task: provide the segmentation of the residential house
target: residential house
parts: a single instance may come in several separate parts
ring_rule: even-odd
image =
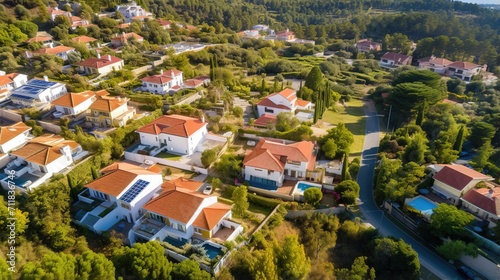
[[[269,26],[260,24],[256,25],[255,25],[251,28],[254,30],[261,31],[265,31],[269,30]]]
[[[120,58],[109,55],[109,54],[102,57],[98,52],[97,58],[89,58],[77,64],[79,67],[79,71],[88,74],[95,74],[106,75],[113,71],[121,70],[124,66],[124,61]]]
[[[77,224],[85,226],[98,233],[109,230],[112,226],[122,220],[131,223],[135,223],[139,218],[141,207],[149,201],[161,187],[162,179],[161,171],[158,172],[149,166],[144,167],[124,162],[117,162],[101,170],[102,176],[91,182],[85,185],[86,189],[78,195],[79,201],[73,207],[78,210],[73,219]]]
[[[45,47],[49,47],[52,43],[53,45],[53,38],[50,36],[38,36],[38,35],[34,37],[27,40],[26,43],[30,44],[33,43],[43,43],[41,44]]]
[[[129,22],[135,17],[139,16],[143,16],[152,17],[152,13],[145,11],[141,6],[137,5],[135,1],[132,1],[130,5],[117,5],[116,10],[118,12],[122,14],[125,18],[127,22]]]
[[[417,66],[421,69],[426,69],[443,75],[446,74],[448,66],[454,63],[455,62],[442,58],[437,58],[434,56],[430,56],[432,57],[426,57],[418,60],[419,65]]]
[[[83,35],[81,36],[75,37],[70,40],[75,43],[84,44],[88,49],[90,46],[90,44],[97,41],[97,39],[87,36]]]
[[[204,240],[215,238],[224,241],[230,241],[235,239],[243,230],[241,226],[231,220],[232,214],[230,205],[219,203],[216,196],[208,196],[203,194],[197,193],[194,189],[203,185],[203,183],[184,179],[165,182],[162,186],[162,193],[143,206],[144,215],[140,220],[136,222],[134,227],[129,233],[129,239],[131,244],[141,241],[161,240],[176,246],[189,242],[193,239]]]
[[[20,122],[7,126],[0,126],[0,153],[4,154],[10,152],[10,151],[23,145],[30,139],[29,134],[32,128],[28,126],[22,122]]]
[[[21,86],[27,83],[27,78],[28,76],[24,74],[14,73],[7,74],[3,71],[0,71],[0,101],[2,101],[6,100],[9,96],[12,90]]]
[[[23,190],[30,190],[40,185],[55,174],[60,172],[72,165],[74,161],[79,159],[88,154],[78,143],[72,140],[65,140],[62,136],[51,134],[46,134],[29,140],[26,145],[16,150],[10,152],[11,158],[15,157],[5,168],[5,172],[9,174],[13,173],[15,177],[13,181],[18,189]],[[4,178],[1,182],[4,189],[7,183]]]
[[[204,120],[204,118],[200,119],[178,115],[165,115],[158,118],[152,122],[136,130],[139,134],[139,138],[142,145],[161,147],[166,146],[169,153],[184,155],[190,155],[195,152],[199,144],[203,142],[207,133],[207,124]]]
[[[446,74],[447,76],[460,79],[466,82],[471,82],[474,76],[483,73],[481,72],[486,72],[487,68],[487,65],[478,65],[473,63],[465,62],[455,62],[453,63],[448,65]]]
[[[175,69],[163,71],[163,68],[160,73],[161,74],[146,77],[141,79],[142,83],[142,90],[153,93],[157,93],[162,95],[176,92],[182,88],[183,82],[183,72]]]
[[[441,169],[434,175],[434,185],[432,188],[437,195],[445,199],[450,203],[456,205],[459,203],[461,197],[471,190],[478,182],[485,181],[490,181],[494,179],[492,177],[481,173],[465,166],[461,165],[449,164],[451,165],[443,165]]]
[[[116,47],[120,47],[128,43],[128,41],[133,40],[134,40],[137,42],[143,42],[144,40],[144,38],[136,33],[134,32],[127,33],[123,32],[119,35],[117,34],[113,37],[111,39],[111,44]]]
[[[381,66],[391,67],[395,67],[407,65],[410,65],[412,61],[412,56],[405,55],[403,54],[390,52],[386,52],[381,58],[380,63]]]
[[[261,139],[258,143],[245,157],[243,161],[243,167],[244,179],[249,182],[251,186],[262,188],[268,190],[275,190],[283,185],[285,177],[292,179],[307,178],[314,180],[321,180],[323,179],[315,174],[316,151],[313,143],[309,141],[303,141],[290,144],[286,144],[282,142]]]
[[[95,93],[91,91],[86,91],[78,93],[70,93],[66,94],[51,102],[51,103],[55,108],[56,110],[64,115],[77,115],[86,112],[92,104],[97,99]]]
[[[261,37],[261,36],[258,30],[253,29],[251,30],[245,30],[238,33],[237,34],[241,36],[245,39],[257,39]]]
[[[275,35],[276,39],[280,41],[291,41],[295,40],[295,33],[291,31],[288,30],[290,29],[286,29],[286,30],[278,32]]]
[[[57,7],[53,7],[55,8],[49,8],[47,9],[52,21],[55,21],[56,17],[59,16],[65,16],[69,18],[71,18],[72,14],[70,12],[62,10]]]
[[[44,80],[34,79],[30,80],[25,84],[13,90],[12,91],[10,97],[13,103],[24,106],[29,107],[35,107],[49,103],[63,95],[67,93],[66,85],[61,83],[49,81],[47,76],[44,76]]]
[[[355,44],[355,46],[359,52],[363,52],[380,51],[382,46],[380,43],[374,42],[370,40],[366,39],[362,39]]]
[[[195,89],[202,86],[208,86],[210,83],[210,78],[207,76],[199,76],[194,78],[186,80],[183,85],[183,88],[191,89]]]
[[[488,184],[486,185],[490,185],[486,188],[473,188],[468,192],[460,199],[462,202],[462,207],[468,210],[478,217],[479,217],[490,222],[488,226],[492,227],[496,226],[497,222],[500,221],[500,187],[495,187],[492,185]]]
[[[264,128],[268,128],[271,126],[275,126],[277,119],[278,118],[274,115],[270,114],[262,114],[259,118],[255,120],[253,125],[256,127]]]
[[[312,104],[311,102],[300,99],[297,98],[295,90],[288,88],[278,92],[270,95],[260,101],[257,105],[257,109],[259,117],[264,114],[268,114],[277,115],[282,112],[288,112],[294,114],[297,109],[304,110],[312,110]]]
[[[171,27],[172,21],[168,20],[158,19],[156,20],[163,28],[164,29],[170,29]]]
[[[76,48],[59,45],[61,46],[55,46],[51,43],[49,47],[36,50],[31,52],[27,51],[25,53],[26,58],[30,58],[41,55],[47,54],[54,55],[60,58],[64,61],[67,61],[69,53],[74,52]]]
[[[129,98],[115,97],[110,97],[105,90],[96,94],[96,99],[90,106],[86,116],[87,126],[100,127],[124,126],[128,120],[132,119],[137,110],[134,107],[128,106]]]
[[[81,27],[85,28],[92,25],[89,20],[80,18],[80,17],[75,16],[71,16],[70,18],[71,22],[71,29],[74,30],[79,27]]]

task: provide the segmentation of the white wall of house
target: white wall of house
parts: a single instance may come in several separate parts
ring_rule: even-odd
[[[0,153],[7,153],[14,149],[23,145],[28,141],[29,131],[27,131],[15,137],[9,141],[1,145],[0,146]]]
[[[282,186],[283,181],[284,179],[284,175],[282,172],[274,171],[270,171],[265,169],[261,169],[250,166],[244,166],[244,170],[245,178],[246,181],[249,181],[251,176],[253,176],[270,180],[275,181],[277,186]]]
[[[176,76],[174,76],[172,80],[163,84],[160,84],[143,81],[142,84],[142,90],[148,92],[161,94],[163,95],[169,93],[172,87],[176,86],[177,85],[182,86],[183,84],[183,74],[181,73]],[[168,69],[165,73],[169,73]]]
[[[313,104],[311,103],[309,103],[304,107],[298,105],[296,108],[296,109],[303,110],[313,110]]]
[[[466,69],[458,68],[448,67],[448,71],[447,75],[450,76],[454,76],[459,78],[462,80],[469,82],[471,81],[473,76],[478,74],[483,70],[482,67],[478,67],[471,69]]]
[[[294,111],[295,103],[297,99],[296,97],[291,101],[279,94],[276,95],[268,97],[268,99],[278,105],[283,105],[289,107],[287,108],[291,108],[292,111]]]
[[[270,107],[259,105],[257,105],[257,108],[259,116],[263,115],[264,114],[268,114],[275,115],[275,116],[282,112],[290,112],[294,113],[291,110],[287,109],[282,109],[278,108]]]
[[[71,115],[76,115],[85,112],[95,100],[95,98],[90,98],[74,107],[68,107],[57,105],[55,107],[56,111],[60,112],[66,115],[70,114]]]
[[[483,181],[481,180],[471,180],[461,191],[438,180],[434,180],[434,188],[438,191],[442,191],[442,193],[451,197],[451,202],[455,205],[457,205],[461,196],[461,195],[466,193],[475,186],[478,182]]]
[[[110,113],[110,115],[112,119],[116,118],[121,115],[125,113],[128,109],[127,102],[125,102],[125,103],[121,105]]]
[[[301,162],[298,164],[292,164],[287,162],[285,165],[285,175],[289,176],[298,177],[305,177],[306,175],[307,167],[308,163],[306,162]],[[295,175],[292,174],[292,171],[295,171]]]
[[[124,63],[123,60],[110,65],[97,69],[97,72],[100,74],[107,74],[113,71],[117,71],[122,69],[124,67]]]
[[[186,155],[191,155],[196,151],[196,147],[203,141],[207,132],[206,124],[200,129],[187,138],[168,134],[162,134],[156,135],[144,133],[140,133],[140,138],[141,144],[160,147],[161,144],[166,145],[169,153],[172,153]]]
[[[500,220],[500,217],[492,213],[480,208],[475,205],[470,203],[463,199],[461,199],[463,207],[468,209],[477,216],[486,220],[488,220],[492,219],[495,221],[496,221]]]

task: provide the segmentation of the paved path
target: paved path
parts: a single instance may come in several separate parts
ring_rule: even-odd
[[[384,219],[384,212],[379,209],[374,200],[373,195],[373,185],[374,169],[376,164],[378,148],[380,138],[379,133],[379,126],[377,113],[372,100],[366,100],[364,108],[367,116],[366,131],[362,155],[361,167],[357,177],[357,181],[361,188],[360,195],[360,208],[367,220],[385,236],[389,235],[397,238],[401,238],[410,245],[417,251],[421,265],[425,267],[433,273],[442,279],[450,280],[457,279],[462,279],[454,267],[404,232],[388,219]]]

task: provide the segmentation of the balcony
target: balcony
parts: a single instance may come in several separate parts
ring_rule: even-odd
[[[99,219],[107,216],[110,212],[114,210],[117,206],[116,202],[113,202],[94,197],[90,193],[87,188],[78,195],[79,200],[72,205],[71,209],[74,214],[73,219],[78,222],[83,223],[84,220],[90,216],[94,217],[96,221],[93,221],[92,225],[96,223]]]
[[[165,224],[159,221],[143,216],[144,217],[140,218],[137,224],[132,230],[137,234],[149,240],[150,239],[159,232],[162,228],[166,226]]]

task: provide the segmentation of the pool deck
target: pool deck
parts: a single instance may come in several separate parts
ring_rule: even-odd
[[[283,186],[278,188],[277,191],[279,193],[285,194],[288,195],[292,195],[292,192],[294,188],[298,181],[290,180],[284,180],[283,185]]]

